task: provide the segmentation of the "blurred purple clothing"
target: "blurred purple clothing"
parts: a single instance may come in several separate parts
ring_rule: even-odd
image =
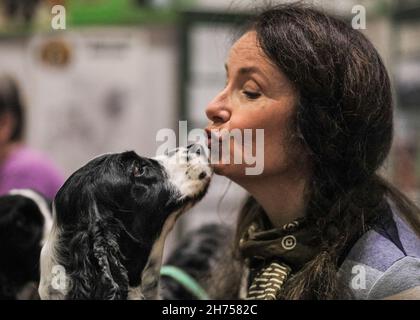
[[[57,192],[64,182],[64,177],[60,170],[44,155],[27,147],[23,146],[14,150],[4,162],[0,164],[0,195],[6,194],[8,192],[12,189],[21,188],[27,188],[32,189],[42,194],[47,198],[52,200]]]

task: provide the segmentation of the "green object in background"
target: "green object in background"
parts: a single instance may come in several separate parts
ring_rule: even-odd
[[[194,6],[195,0],[67,0],[64,6],[66,10],[66,25],[67,29],[74,27],[97,26],[104,26],[153,24],[164,25],[177,23],[182,11],[186,10]],[[36,33],[52,31],[51,22],[53,15],[50,11],[50,6],[40,2],[38,6],[34,8],[34,19],[29,23],[18,21],[14,18],[0,20],[0,38],[26,36]],[[2,9],[2,4],[0,4],[0,9]]]
[[[162,267],[160,272],[161,276],[167,276],[173,279],[179,283],[200,300],[209,300],[208,296],[204,289],[199,285],[197,281],[188,274],[182,270],[174,266],[167,265]]]
[[[93,0],[89,1],[83,0],[73,0],[67,2],[68,23],[73,26],[86,25],[104,25],[127,24],[152,23],[170,23],[175,22],[178,16],[177,10],[192,3],[192,0],[169,0],[167,5],[154,5],[154,0],[143,1],[143,5],[140,4],[141,1],[133,0]]]

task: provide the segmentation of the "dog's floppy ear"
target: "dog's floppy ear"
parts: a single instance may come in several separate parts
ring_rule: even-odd
[[[94,228],[94,246],[93,250],[96,261],[100,269],[100,280],[96,292],[95,298],[100,299],[126,299],[128,292],[128,277],[127,270],[121,262],[122,256],[117,241],[117,236],[115,228],[110,227],[110,229],[105,228],[101,221],[97,221]]]
[[[73,271],[70,276],[71,281],[70,286],[70,290],[67,295],[67,299],[126,299],[128,291],[128,279],[127,270],[121,262],[122,258],[117,241],[118,227],[110,225],[110,221],[107,221],[105,212],[103,211],[99,214],[98,208],[93,206],[90,213],[91,222],[88,230],[84,232],[79,232],[71,239],[69,249],[70,254],[68,258],[72,266]]]

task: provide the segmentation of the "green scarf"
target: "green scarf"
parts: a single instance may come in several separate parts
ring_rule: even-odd
[[[282,227],[265,230],[263,220],[253,222],[240,240],[239,247],[241,254],[246,260],[250,273],[247,299],[251,299],[274,300],[278,298],[285,283],[291,274],[301,269],[306,263],[314,258],[320,249],[319,242],[316,236],[315,228],[307,224],[305,219],[299,219]]]

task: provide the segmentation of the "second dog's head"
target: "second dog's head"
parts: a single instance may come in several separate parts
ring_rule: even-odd
[[[50,230],[52,222],[50,209],[48,200],[38,193],[32,190],[26,189],[14,189],[7,194],[0,197],[0,300],[7,299],[37,299],[37,293],[33,289],[37,286],[39,279],[39,257],[42,245],[43,245]]]
[[[39,291],[41,298],[98,299],[155,298],[164,240],[167,234],[173,226],[177,217],[205,195],[212,173],[203,152],[193,149],[177,149],[169,155],[153,159],[141,157],[133,152],[104,155],[93,160],[70,176],[58,193],[54,201],[53,215],[54,221],[53,228],[41,254],[41,278]]]

